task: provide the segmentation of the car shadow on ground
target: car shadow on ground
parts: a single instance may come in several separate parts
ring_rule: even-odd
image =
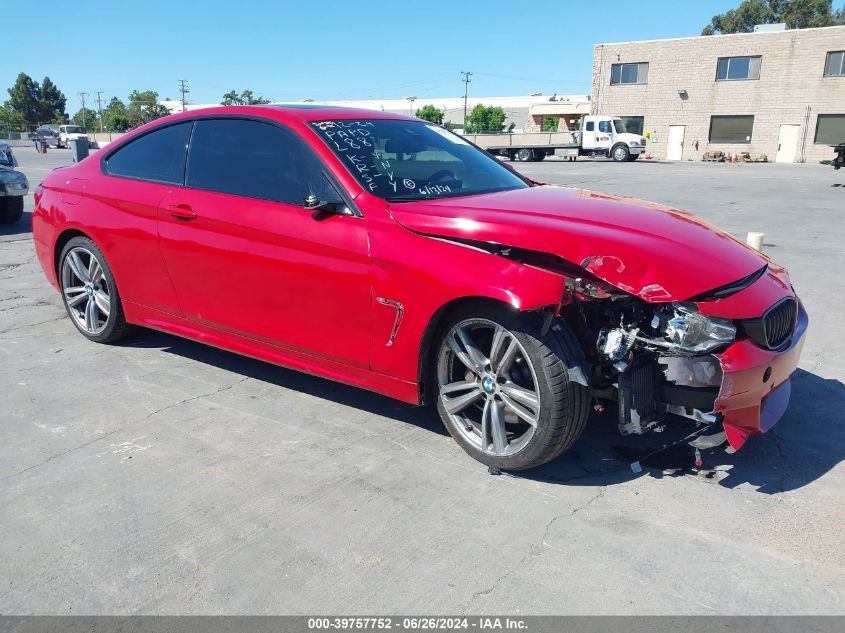
[[[22,218],[18,222],[11,224],[0,224],[0,236],[8,236],[24,234],[31,234],[32,230],[32,213],[28,211],[24,211]]]
[[[692,476],[701,477],[727,488],[747,485],[761,493],[769,494],[798,489],[818,479],[845,459],[845,426],[842,413],[845,409],[845,386],[841,381],[824,378],[800,369],[794,375],[791,403],[786,414],[776,427],[763,436],[751,438],[739,452],[730,455],[720,448],[703,452],[704,467],[699,470],[695,468],[693,451],[682,440],[691,430],[686,426],[668,427],[665,431],[638,436],[620,436],[613,411],[594,412],[582,437],[576,445],[562,456],[538,468],[505,475],[549,483],[586,486],[611,485],[646,476],[659,478]],[[439,435],[448,435],[434,408],[412,406],[372,392],[291,370],[160,332],[140,330],[121,345],[157,349],[257,380],[416,426]]]

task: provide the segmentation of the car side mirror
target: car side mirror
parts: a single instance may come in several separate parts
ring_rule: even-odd
[[[354,215],[351,210],[344,202],[333,202],[321,201],[315,194],[309,194],[303,201],[303,207],[307,210],[312,211],[315,219],[318,219],[318,216],[323,214],[332,215]]]

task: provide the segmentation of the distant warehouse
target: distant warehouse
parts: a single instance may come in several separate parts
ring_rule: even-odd
[[[784,162],[814,162],[832,157],[831,144],[845,141],[845,26],[785,31],[781,25],[770,25],[752,33],[595,45],[594,50],[592,98],[593,112],[623,117],[629,130],[650,136],[649,151],[656,159],[699,160],[705,152],[766,154],[769,160]]]

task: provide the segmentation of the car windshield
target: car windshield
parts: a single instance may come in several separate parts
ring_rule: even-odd
[[[83,129],[79,126],[69,126],[65,128],[66,133],[83,133]]]
[[[617,133],[626,133],[628,132],[622,119],[613,119],[614,126]]]
[[[520,177],[484,152],[479,150],[458,136],[438,126],[422,122],[399,120],[331,120],[315,122],[310,125],[362,186],[375,195],[390,201],[408,201],[469,195],[524,188],[528,186]]]

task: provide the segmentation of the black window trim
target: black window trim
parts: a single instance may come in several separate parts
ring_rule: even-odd
[[[708,131],[708,144],[721,145],[745,145],[753,142],[753,131],[755,119],[755,115],[751,114],[729,115],[715,114],[711,114]],[[748,135],[751,139],[743,141],[712,141],[712,130],[714,117],[722,119],[727,118],[746,118],[751,117],[751,134]]]
[[[129,138],[123,139],[114,144],[110,144],[100,159],[100,169],[102,174],[114,178],[120,178],[128,180],[184,187],[184,167],[187,163],[188,148],[190,144],[190,140],[193,133],[193,127],[194,119],[180,119],[162,124],[149,129],[140,134],[133,135]],[[109,173],[108,168],[108,160],[121,149],[142,138],[154,132],[173,126],[187,123],[191,123],[191,129],[188,136],[188,142],[185,148],[185,156],[183,160],[183,179],[181,184],[170,181],[160,180],[149,178],[133,177]]]
[[[730,59],[745,58],[751,59],[754,58],[760,58],[760,74],[762,74],[762,55],[732,55],[728,56],[721,56],[717,58],[716,75],[715,80],[716,82],[731,81],[759,81],[761,76],[755,77],[733,78],[726,77],[721,80],[718,76],[718,69],[719,61],[723,59],[732,60]],[[729,72],[730,62],[728,62],[728,67],[725,72]],[[749,71],[750,69],[750,60],[749,62]]]
[[[319,165],[324,176],[336,191],[346,205],[352,212],[352,217],[363,218],[363,215],[349,194],[323,160],[310,146],[306,140],[287,125],[272,119],[253,115],[216,113],[182,118],[157,125],[143,132],[117,142],[114,147],[109,147],[100,159],[100,168],[103,175],[116,178],[167,185],[195,191],[208,191],[186,186],[185,181],[187,174],[187,162],[196,122],[204,120],[245,120],[268,124],[278,128],[290,134],[302,144],[306,151],[310,152]],[[191,122],[192,126],[185,150],[183,177],[182,184],[145,178],[136,178],[116,175],[108,172],[107,165],[109,158],[122,148],[150,133],[175,125]],[[242,196],[235,194],[223,194],[252,199],[257,199],[276,204],[286,204],[290,206],[296,206],[295,204]]]

